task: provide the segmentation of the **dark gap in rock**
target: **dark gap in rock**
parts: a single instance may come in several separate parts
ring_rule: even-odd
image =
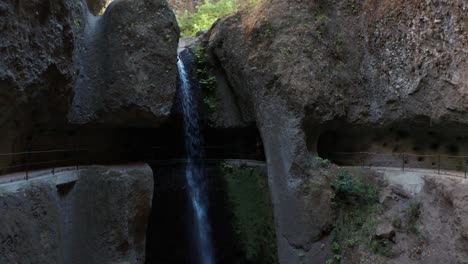
[[[41,24],[44,24],[48,20],[50,13],[50,0],[43,0],[41,6],[40,5],[39,16],[39,20]]]
[[[75,185],[75,181],[71,182],[58,185],[56,187],[60,197],[64,197],[68,195],[74,187]]]
[[[432,168],[434,161],[440,154],[441,158],[440,164],[442,169],[457,170],[463,162],[462,156],[468,154],[468,140],[464,138],[467,127],[454,123],[436,125],[432,124],[429,131],[429,124],[423,125],[419,123],[403,122],[396,123],[389,126],[356,125],[341,121],[337,121],[322,125],[320,129],[314,128],[305,128],[307,135],[308,145],[316,144],[318,155],[322,158],[326,158],[339,165],[354,166],[367,165],[389,167],[401,167],[403,162],[410,167],[425,168]],[[318,137],[308,131],[322,131]],[[394,154],[392,155],[376,155],[378,154]],[[459,156],[461,157],[445,157],[447,156]],[[428,157],[425,155],[433,155]]]

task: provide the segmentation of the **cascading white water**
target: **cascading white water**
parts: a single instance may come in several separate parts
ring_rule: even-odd
[[[188,160],[185,171],[189,194],[194,213],[193,218],[195,228],[194,233],[198,259],[197,264],[214,264],[214,252],[211,237],[211,230],[207,213],[207,206],[208,202],[207,197],[205,181],[201,167],[193,162],[202,158],[202,153],[200,133],[198,119],[198,113],[196,110],[196,103],[193,99],[190,82],[186,71],[184,63],[180,57],[177,64],[180,78],[180,87],[181,101],[183,112],[185,142]]]

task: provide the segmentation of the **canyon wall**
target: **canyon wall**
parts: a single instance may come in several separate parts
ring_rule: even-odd
[[[0,232],[0,262],[7,263],[144,263],[145,255],[147,221],[151,211],[153,188],[153,173],[148,165],[132,165],[108,167],[104,166],[93,166],[78,170],[59,172],[54,175],[47,175],[26,181],[20,181],[0,185],[1,206],[0,221],[2,228]]]
[[[76,57],[76,38],[82,31],[76,19],[81,17],[82,8],[79,2],[75,1],[49,0],[45,1],[13,1],[5,0],[0,2],[0,25],[2,29],[0,35],[0,134],[2,138],[0,145],[1,152],[8,152],[12,150],[23,150],[32,132],[44,129],[48,127],[58,127],[66,122],[66,117],[73,95],[74,83],[76,79],[77,68],[74,62]]]
[[[87,14],[84,21],[85,28],[83,36],[83,49],[77,57],[80,73],[75,88],[75,94],[69,117],[71,123],[100,123],[121,126],[157,127],[169,118],[175,95],[177,74],[177,50],[179,31],[175,17],[165,0],[157,1],[113,1],[106,10],[102,17],[97,17]]]
[[[165,0],[137,1],[124,0],[112,2],[103,16],[95,16],[91,12],[95,6],[103,6],[109,1],[71,1],[65,0],[23,1],[1,0],[0,5],[0,103],[0,152],[5,153],[52,149],[70,149],[81,148],[106,149],[115,147],[112,142],[119,141],[118,147],[129,143],[131,135],[139,133],[136,128],[157,128],[168,121],[175,97],[177,73],[176,67],[179,30],[174,15]],[[0,168],[7,170],[25,163],[34,161],[38,156],[31,155],[32,160],[23,155],[0,156]],[[118,129],[128,136],[112,136],[108,133],[113,129]],[[62,160],[62,157],[48,155],[49,160]],[[89,140],[92,144],[82,143]],[[110,140],[100,140],[104,137]]]
[[[143,141],[142,135],[151,133],[144,129],[159,127],[169,119],[176,88],[177,71],[176,67],[179,30],[174,15],[164,0],[121,0],[112,2],[101,17],[91,14],[109,1],[78,1],[60,0],[26,1],[0,0],[0,138],[0,153],[61,149],[89,148],[108,151],[103,154],[90,154],[88,163],[134,160],[142,156],[121,154]],[[151,208],[153,181],[151,168],[141,165],[122,168],[96,167],[80,170],[77,181],[57,186],[54,176],[2,185],[0,204],[0,222],[3,228],[0,232],[0,263],[144,263],[145,255],[146,226]],[[22,171],[32,167],[26,163],[40,163],[45,167],[70,165],[73,154],[61,152],[36,155],[1,155],[0,170],[4,173],[10,169]],[[56,164],[51,161],[65,160]]]
[[[321,240],[326,237],[330,229],[329,184],[317,169],[317,143],[328,130],[342,132],[340,143],[349,135],[372,143],[360,147],[359,142],[353,139],[351,151],[365,151],[373,148],[383,152],[397,152],[394,141],[384,144],[387,139],[395,140],[402,127],[411,145],[399,151],[409,150],[417,154],[434,153],[461,155],[468,153],[466,131],[468,121],[467,36],[466,1],[377,1],[292,1],[270,0],[249,13],[241,13],[218,21],[205,37],[204,43],[213,59],[225,73],[239,103],[244,120],[256,121],[265,146],[278,231],[279,258],[281,263],[313,263],[326,262],[320,249]],[[419,134],[412,130],[417,127],[421,132],[440,136],[439,149],[431,149],[433,138],[416,149]],[[305,197],[300,190],[305,183],[311,181],[320,188]],[[383,139],[373,137],[372,128],[385,130]],[[456,138],[457,149],[451,148],[442,138]],[[359,134],[367,130],[369,134]]]
[[[111,4],[103,16],[94,16],[88,9],[86,1],[51,0],[41,1],[23,1],[1,0],[0,5],[0,89],[0,134],[4,140],[0,142],[0,152],[24,151],[32,148],[34,136],[51,133],[67,136],[68,128],[99,123],[106,127],[156,127],[168,120],[176,89],[177,70],[175,65],[177,60],[177,46],[179,30],[174,15],[165,0],[137,1],[116,1]],[[88,1],[92,5],[103,1]],[[9,164],[8,160],[1,160],[1,164]]]

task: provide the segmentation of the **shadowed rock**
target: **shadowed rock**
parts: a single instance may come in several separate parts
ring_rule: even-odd
[[[85,48],[79,57],[81,74],[76,86],[76,93],[69,117],[72,123],[101,123],[130,126],[157,126],[169,117],[176,89],[177,67],[176,67],[179,30],[174,16],[165,0],[133,1],[122,0],[112,2],[102,17],[94,17],[88,14],[88,20],[85,31]]]
[[[94,166],[77,171],[68,171],[36,178],[29,181],[22,181],[0,185],[0,195],[2,203],[0,207],[0,253],[0,263],[36,263],[40,264],[59,263],[79,264],[84,263],[144,263],[147,221],[151,210],[153,190],[153,178],[151,168],[146,165],[130,165],[116,167]],[[70,174],[78,174],[74,181],[57,185],[55,179],[66,178]]]

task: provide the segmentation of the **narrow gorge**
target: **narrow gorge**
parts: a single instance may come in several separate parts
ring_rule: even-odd
[[[0,264],[83,264],[238,264],[439,263],[468,264],[468,0],[27,0],[0,0],[0,213]]]

